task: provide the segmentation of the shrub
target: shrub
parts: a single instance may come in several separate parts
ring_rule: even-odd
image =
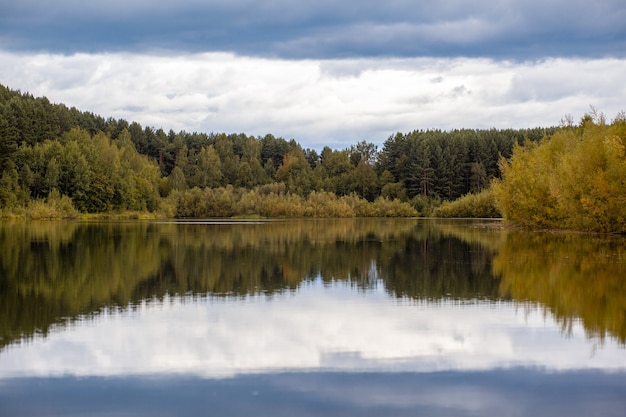
[[[626,232],[626,117],[617,118],[608,126],[601,117],[596,121],[590,116],[585,117],[578,128],[565,128],[535,146],[516,146],[510,161],[501,160],[502,180],[494,181],[493,188],[496,202],[506,220],[516,224],[533,228],[553,228],[603,232]]]
[[[498,218],[502,216],[496,205],[492,188],[489,188],[481,192],[468,194],[456,200],[448,202],[444,202],[438,207],[433,210],[433,216],[437,217],[458,218]]]
[[[70,197],[63,195],[62,197],[57,189],[53,189],[52,191],[45,201],[43,200],[35,200],[28,206],[27,215],[30,218],[35,220],[44,219],[73,219],[78,217],[78,213],[73,204]]]

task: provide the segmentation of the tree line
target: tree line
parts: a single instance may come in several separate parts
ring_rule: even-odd
[[[311,213],[311,194],[320,205],[336,205],[338,200],[350,208],[343,215],[352,216],[385,211],[366,206],[377,203],[383,207],[395,202],[398,210],[387,210],[388,215],[430,214],[435,205],[487,189],[491,180],[501,176],[500,158],[510,158],[515,146],[526,141],[536,142],[556,132],[558,128],[462,130],[419,130],[391,135],[380,150],[374,144],[363,141],[341,150],[325,147],[320,151],[304,148],[295,141],[273,136],[254,137],[245,134],[168,132],[121,119],[107,118],[82,111],[0,85],[0,162],[2,189],[0,193],[0,209],[8,210],[35,205],[39,200],[49,207],[56,205],[67,212],[69,206],[79,213],[104,213],[123,210],[160,212],[178,217],[216,215],[197,202],[191,210],[190,203],[218,188],[230,198],[229,215],[254,214],[240,200],[243,196],[263,198],[269,196],[290,197],[295,215]],[[316,215],[328,216],[339,210],[318,211]]]

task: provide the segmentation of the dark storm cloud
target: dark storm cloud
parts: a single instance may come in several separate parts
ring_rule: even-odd
[[[49,51],[63,53],[111,51],[161,51],[193,52],[226,51],[242,55],[288,58],[322,58],[396,56],[459,56],[513,59],[535,59],[548,56],[623,57],[626,53],[626,3],[622,0],[503,0],[457,0],[427,1],[389,0],[385,1],[365,0],[347,2],[282,0],[219,0],[215,1],[183,0],[87,1],[0,0],[0,48],[6,50]]]
[[[93,415],[123,416],[206,415],[209,409],[214,415],[292,417],[319,415],[330,416],[390,416],[427,415],[431,416],[524,415],[537,417],[558,415],[577,416],[599,415],[616,416],[624,414],[626,386],[623,373],[604,373],[600,371],[578,371],[550,373],[529,369],[511,369],[474,372],[400,373],[348,373],[326,372],[304,373],[300,372],[237,376],[229,379],[199,379],[191,377],[165,375],[148,377],[102,378],[93,377],[25,378],[8,379],[0,391],[0,411],[3,415],[40,416],[43,409],[50,415],[76,416]]]

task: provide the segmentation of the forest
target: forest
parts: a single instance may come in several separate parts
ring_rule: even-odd
[[[240,215],[275,217],[307,217],[402,216],[428,215],[441,202],[486,189],[492,179],[500,176],[499,157],[510,157],[514,145],[526,140],[537,141],[556,129],[502,130],[458,130],[454,131],[422,130],[392,135],[385,141],[382,149],[363,141],[340,151],[326,147],[320,151],[304,149],[293,139],[288,140],[270,135],[254,137],[243,134],[168,132],[121,119],[106,118],[24,93],[0,85],[0,208],[4,216],[21,214],[31,217],[73,217],[87,213],[137,212],[152,213],[168,217],[224,217]]]
[[[528,226],[558,227],[567,210],[583,208],[597,217],[603,216],[603,201],[609,199],[615,212],[625,204],[611,198],[624,184],[622,167],[625,133],[623,112],[611,124],[598,115],[586,115],[579,125],[563,123],[558,127],[519,129],[498,129],[418,130],[393,134],[385,140],[381,149],[364,140],[341,150],[326,147],[321,150],[305,149],[293,139],[288,140],[268,134],[262,137],[249,136],[243,133],[201,133],[158,129],[122,119],[106,118],[0,85],[0,217],[59,218],[95,215],[174,217],[369,217],[402,216],[504,217],[513,222]],[[560,202],[561,215],[539,210],[529,216],[555,220],[551,222],[529,222],[515,210],[537,204],[547,208],[557,203],[549,199],[544,201],[508,184],[517,180],[517,188],[535,184],[547,186],[551,177],[551,192],[557,195],[563,190],[553,183],[562,175],[569,179],[587,178],[597,164],[610,157],[617,163],[602,176],[608,185],[589,185],[594,191],[576,204]],[[545,171],[532,169],[534,162],[526,161],[525,172],[516,174],[526,153],[558,141],[566,150],[587,135],[594,128],[605,152],[591,163],[583,163],[577,173],[563,172],[552,176],[547,169],[553,160],[543,158]],[[594,229],[594,221],[567,222],[568,227]],[[594,144],[581,145],[579,159],[590,149],[595,152]],[[516,200],[520,192],[528,198],[518,207]],[[609,142],[603,140],[604,129],[611,129]]]

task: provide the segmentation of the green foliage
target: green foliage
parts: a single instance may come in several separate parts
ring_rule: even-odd
[[[389,199],[384,197],[380,197],[375,200],[371,206],[374,211],[370,211],[358,213],[359,217],[416,217],[420,214],[409,203],[400,201],[399,199]]]
[[[551,228],[606,232],[626,232],[626,119],[618,117],[610,125],[586,116],[579,127],[563,129],[554,135],[546,138],[539,145],[516,146],[510,160],[500,161],[503,178],[494,182],[493,187],[497,203],[505,218],[513,223],[534,228]]]
[[[379,183],[377,174],[368,162],[364,159],[362,159],[353,171],[353,184],[351,188],[362,197],[370,201],[374,200],[379,194]]]
[[[500,156],[510,157],[514,146],[526,140],[537,141],[546,134],[557,132],[556,128],[543,129],[510,130],[475,130],[465,129],[446,132],[438,130],[414,131],[406,134],[398,133],[388,138],[377,158],[376,169],[381,178],[385,172],[385,179],[381,183],[381,192],[382,196],[412,199],[418,196],[451,201],[471,192],[476,193],[488,187],[491,180],[501,175],[498,163]]]
[[[432,215],[436,217],[453,218],[500,218],[501,214],[496,206],[495,198],[492,189],[487,189],[477,193],[468,194],[454,201],[445,201],[438,207],[434,209]]]
[[[255,138],[244,134],[168,132],[121,119],[107,119],[12,90],[0,85],[0,180],[4,186],[0,193],[0,209],[18,211],[28,206],[30,199],[44,201],[54,188],[72,200],[74,207],[82,213],[102,213],[136,211],[175,213],[177,201],[184,203],[180,211],[181,215],[230,211],[223,208],[203,207],[203,201],[212,201],[216,196],[205,194],[205,190],[231,187],[253,191],[264,185],[281,184],[285,192],[275,194],[286,200],[282,210],[264,210],[284,216],[319,216],[317,208],[305,207],[310,194],[324,195],[359,202],[351,205],[352,214],[357,216],[390,210],[371,210],[372,206],[361,202],[393,201],[408,202],[423,215],[430,215],[441,201],[451,201],[470,193],[477,193],[487,188],[491,180],[501,177],[499,157],[510,158],[515,146],[526,140],[535,142],[558,129],[495,130],[420,130],[389,137],[380,153],[375,145],[362,141],[343,150],[323,149],[320,154],[310,149],[304,150],[297,142],[268,135]],[[588,211],[601,215],[603,207],[593,203],[617,191],[606,184],[620,174],[618,169],[612,168],[588,190],[592,197],[581,202]],[[260,212],[256,199],[249,197],[245,208],[231,207],[230,212],[245,215]],[[347,216],[344,205],[325,213],[336,212]],[[535,217],[542,218],[556,213],[540,213]]]
[[[282,164],[276,172],[275,177],[277,181],[285,183],[288,192],[306,196],[315,189],[315,180],[312,169],[305,156],[301,150],[294,150],[285,156]]]
[[[428,217],[432,216],[435,209],[440,206],[441,200],[437,197],[433,197],[433,198],[422,195],[417,195],[410,200],[410,204],[418,211],[420,215]]]
[[[155,211],[159,204],[158,186],[160,173],[157,165],[146,157],[138,154],[130,141],[111,140],[108,136],[101,132],[92,137],[88,132],[78,128],[74,128],[55,141],[48,140],[34,145],[22,144],[15,154],[18,165],[4,171],[2,179],[6,183],[0,198],[4,207],[13,207],[20,204],[27,205],[29,195],[41,204],[56,190],[71,200],[74,207],[82,212],[104,212],[114,210]]]
[[[0,208],[13,208],[17,206],[18,202],[18,196],[20,192],[18,173],[16,167],[11,161],[0,177]]]
[[[72,219],[77,218],[79,213],[75,208],[72,201],[69,197],[64,195],[62,196],[55,187],[45,200],[35,200],[30,203],[27,210],[27,217],[33,220],[49,220]]]
[[[190,218],[225,217],[233,217],[236,213],[233,202],[234,197],[234,189],[230,186],[227,188],[215,188],[217,189],[206,188],[202,190],[196,187],[186,192],[177,191],[170,196],[173,201],[176,208],[175,217]]]
[[[392,199],[399,199],[403,201],[407,201],[407,196],[405,186],[400,182],[393,183],[385,183],[381,190],[381,196],[385,198]]]
[[[229,186],[216,188],[194,189],[183,191],[173,191],[162,206],[172,217],[187,218],[240,217],[295,218],[388,217],[417,217],[417,212],[409,203],[379,197],[373,203],[354,194],[338,197],[334,193],[313,191],[306,198],[294,193],[286,193],[284,184],[264,185],[251,190]]]
[[[350,194],[352,174],[354,167],[351,163],[347,149],[343,151],[332,150],[326,146],[321,153],[320,163],[315,172],[320,179],[323,189],[327,191],[332,192],[338,195],[345,195]]]

